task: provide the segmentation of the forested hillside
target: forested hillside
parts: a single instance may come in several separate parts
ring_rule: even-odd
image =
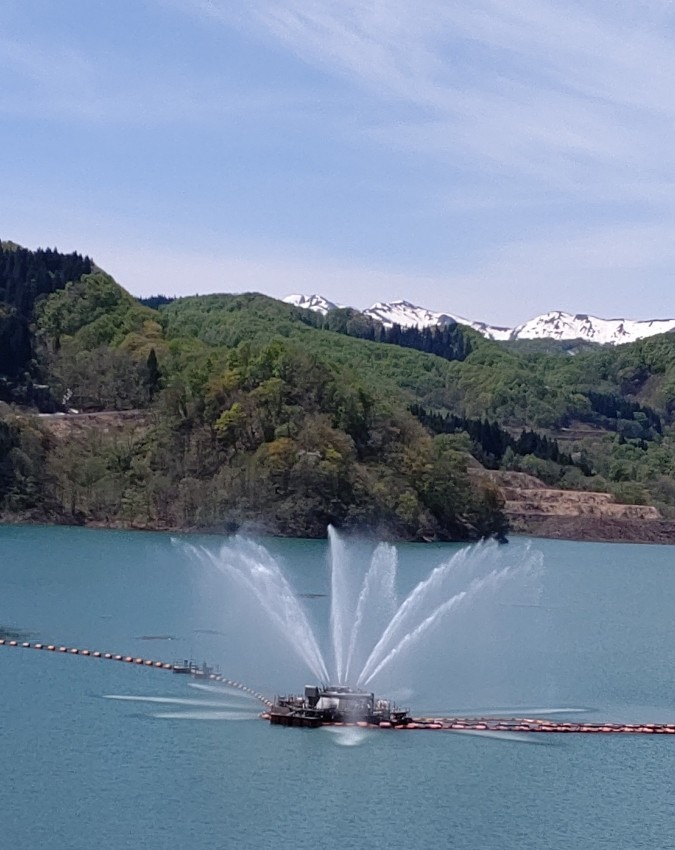
[[[0,434],[0,496],[6,514],[151,527],[232,529],[249,526],[288,535],[323,535],[329,522],[344,528],[371,530],[396,538],[464,539],[504,532],[505,525],[496,490],[489,482],[472,482],[466,472],[469,456],[461,439],[430,435],[408,410],[394,383],[382,388],[331,357],[327,339],[308,346],[304,335],[319,333],[289,317],[289,327],[277,326],[277,302],[257,296],[235,299],[227,321],[198,316],[194,326],[193,300],[159,313],[138,303],[103,272],[84,275],[38,304],[31,333],[53,399],[65,399],[71,411],[142,411],[118,427],[114,416],[93,419],[89,428],[73,413],[72,427],[63,427],[63,420],[27,419],[6,407]]]
[[[249,525],[281,534],[322,536],[328,523],[410,539],[465,539],[504,531],[499,494],[486,476],[467,473],[485,468],[529,472],[554,487],[609,491],[623,501],[655,504],[668,516],[675,510],[675,335],[662,335],[623,347],[517,351],[459,326],[423,331],[386,328],[354,311],[338,310],[325,318],[257,294],[135,300],[87,258],[49,251],[31,252],[3,243],[0,285],[0,386],[6,403],[0,414],[0,507],[5,515],[168,528],[236,528]],[[107,419],[66,416],[67,425],[24,415],[29,410],[113,411]]]

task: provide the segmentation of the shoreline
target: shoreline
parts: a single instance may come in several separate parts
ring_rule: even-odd
[[[626,543],[664,545],[675,545],[675,521],[663,519],[645,520],[626,518],[591,516],[530,515],[510,517],[511,527],[509,533],[513,535],[526,535],[543,539],[567,540],[581,542]]]
[[[530,516],[526,517],[517,517],[507,533],[507,543],[510,538],[529,537],[574,542],[582,542],[665,545],[675,545],[675,520],[657,520],[645,521],[590,517]],[[240,533],[258,536],[285,539],[325,540],[326,536],[315,536],[283,534],[251,524],[237,528],[215,527],[184,527],[161,524],[147,524],[97,520],[76,521],[14,514],[2,514],[0,518],[0,526],[31,526],[81,528],[97,530],[194,535],[209,535],[225,537]],[[395,538],[372,531],[358,530],[352,533],[388,540],[393,543],[409,543],[428,545],[444,543],[464,544],[478,541],[465,539]]]

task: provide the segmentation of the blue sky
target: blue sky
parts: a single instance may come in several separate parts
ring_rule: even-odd
[[[543,0],[369,0],[62,0],[0,0],[0,149],[3,191],[0,235],[30,247],[51,246],[88,253],[134,295],[257,290],[279,297],[292,292],[317,292],[357,307],[399,298],[473,319],[511,326],[550,309],[643,319],[675,316],[675,11],[670,0],[597,0],[554,2]]]

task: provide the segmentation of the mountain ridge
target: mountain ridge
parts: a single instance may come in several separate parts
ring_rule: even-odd
[[[404,300],[397,300],[390,302],[377,302],[367,309],[358,312],[380,322],[386,327],[391,327],[395,324],[405,327],[427,327],[452,324],[458,324],[470,327],[490,339],[498,341],[542,340],[582,340],[603,345],[615,345],[632,342],[651,336],[675,330],[675,319],[634,320],[625,318],[607,319],[583,313],[574,314],[563,311],[549,311],[512,328],[499,326],[472,320],[450,313],[433,311]],[[292,294],[281,299],[286,303],[325,314],[341,306],[321,295]]]

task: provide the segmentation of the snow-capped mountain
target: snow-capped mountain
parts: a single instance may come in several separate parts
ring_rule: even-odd
[[[314,294],[310,295],[296,294],[291,294],[283,298],[284,302],[303,308],[319,312],[324,315],[331,310],[336,309],[343,306],[331,301],[320,295]]]
[[[468,321],[454,315],[436,312],[414,305],[406,300],[402,300],[387,303],[378,302],[362,312],[380,322],[387,327],[397,324],[402,327],[410,327],[415,326],[420,327],[449,324],[468,324]]]
[[[654,320],[640,321],[621,319],[604,319],[583,314],[574,315],[556,310],[535,318],[519,326],[512,331],[512,339],[548,339],[565,340],[582,339],[602,344],[619,344],[674,330],[675,320]]]
[[[601,344],[617,344],[630,342],[654,335],[675,330],[675,319],[639,320],[617,319],[605,319],[584,314],[572,314],[560,311],[553,311],[534,318],[514,328],[500,327],[466,319],[452,314],[435,312],[403,300],[389,302],[379,302],[362,312],[389,328],[396,323],[402,327],[424,327],[456,323],[471,327],[490,339],[499,340],[538,339],[571,340],[580,339]],[[283,298],[286,303],[325,313],[340,306],[319,295],[304,295],[294,294]]]
[[[380,301],[362,312],[379,321],[386,327],[391,327],[394,323],[404,327],[424,327],[437,325],[456,324],[466,325],[493,339],[510,339],[511,329],[492,326],[479,322],[475,322],[453,314],[435,312],[415,305],[405,300],[386,303]]]

